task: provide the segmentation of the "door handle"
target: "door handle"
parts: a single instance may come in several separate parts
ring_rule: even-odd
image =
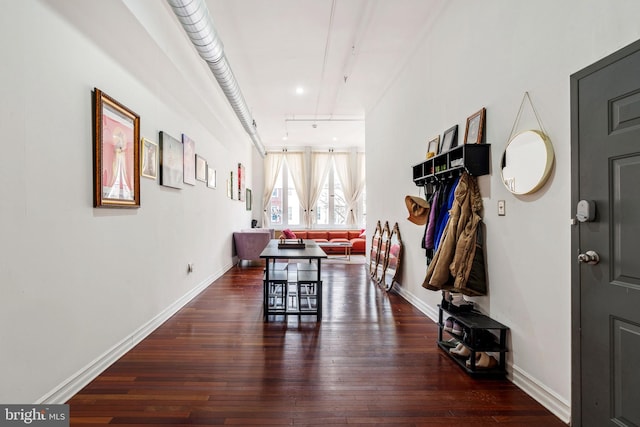
[[[580,263],[584,263],[594,265],[599,263],[600,259],[599,254],[594,251],[590,250],[585,253],[582,253],[578,255],[578,260]]]

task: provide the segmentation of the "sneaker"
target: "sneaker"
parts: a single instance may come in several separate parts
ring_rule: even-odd
[[[448,317],[444,322],[444,330],[448,332],[453,332],[453,330],[454,322],[452,317]]]

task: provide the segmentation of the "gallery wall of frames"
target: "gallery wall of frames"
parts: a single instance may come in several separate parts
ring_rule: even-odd
[[[178,138],[159,130],[157,142],[153,139],[140,136],[140,116],[133,111],[99,89],[95,87],[93,92],[94,106],[93,126],[94,140],[93,172],[94,188],[94,207],[107,208],[140,208],[140,176],[154,180],[162,186],[178,190],[198,185],[198,181],[207,187],[214,190],[218,188],[218,175],[215,167],[196,151],[196,142],[183,132]],[[246,175],[245,166],[239,162],[236,169],[224,174],[226,193],[229,199],[245,202],[247,210],[251,210],[251,190],[246,187]]]

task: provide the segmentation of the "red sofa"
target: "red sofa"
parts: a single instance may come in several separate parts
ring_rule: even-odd
[[[359,236],[364,232],[361,230],[317,230],[290,230],[295,234],[296,238],[309,239],[318,242],[351,242],[352,244],[351,254],[365,254],[366,246],[366,239]],[[340,248],[323,248],[327,254],[335,254],[344,253],[344,249]],[[284,234],[281,231],[278,238],[285,238]]]

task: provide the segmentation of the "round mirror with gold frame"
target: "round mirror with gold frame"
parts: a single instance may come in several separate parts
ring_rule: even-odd
[[[554,153],[552,145],[549,139],[543,132],[535,130],[528,130],[515,135],[509,142],[502,157],[501,170],[501,175],[504,186],[513,194],[520,195],[530,194],[540,189],[549,178],[554,161]]]

